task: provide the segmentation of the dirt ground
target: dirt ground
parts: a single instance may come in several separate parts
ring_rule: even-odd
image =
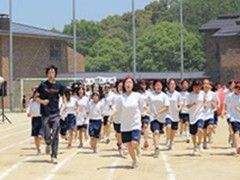
[[[6,115],[12,121],[12,125],[7,122],[0,124],[0,179],[29,179],[33,180],[38,179],[89,179],[108,179],[106,180],[114,179],[119,180],[134,179],[139,180],[152,179],[189,180],[187,179],[196,180],[211,180],[215,178],[219,180],[232,179],[240,180],[240,170],[239,172],[240,157],[234,156],[234,150],[227,142],[228,134],[226,121],[221,119],[217,131],[214,137],[214,142],[209,145],[209,149],[204,151],[201,156],[192,156],[192,143],[188,144],[184,142],[185,138],[183,135],[178,135],[172,151],[166,151],[164,143],[165,137],[161,137],[162,150],[158,159],[153,157],[153,149],[152,145],[148,151],[142,151],[138,169],[131,169],[131,160],[129,156],[126,159],[119,157],[116,147],[116,142],[114,138],[114,133],[112,133],[110,144],[105,144],[102,140],[99,144],[99,152],[94,155],[89,147],[89,143],[85,143],[84,149],[77,149],[77,141],[72,149],[67,149],[67,142],[61,139],[59,153],[59,161],[58,165],[51,165],[49,155],[44,155],[44,144],[42,148],[43,155],[36,156],[36,151],[34,147],[33,140],[30,136],[30,132],[31,120],[27,118],[25,113],[10,113]]]

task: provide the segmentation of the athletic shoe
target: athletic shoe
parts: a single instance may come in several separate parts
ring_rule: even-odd
[[[136,169],[138,166],[138,162],[137,161],[133,161],[132,166],[133,169]]]
[[[196,147],[193,149],[193,155],[196,155],[194,156],[199,155],[200,155],[199,149]]]
[[[167,147],[168,150],[172,150],[172,144],[170,142]]]
[[[106,144],[109,144],[110,143],[110,139],[109,138],[106,140]]]
[[[52,157],[51,161],[52,161],[53,164],[58,164],[58,161],[56,157]]]
[[[37,153],[36,154],[37,156],[41,155],[41,150],[39,149],[37,149]]]
[[[208,143],[203,143],[203,149],[206,149],[204,150],[208,149],[207,144]]]
[[[83,144],[81,142],[78,147],[79,148],[83,148]]]
[[[208,135],[208,141],[209,143],[213,143],[213,141],[212,134],[208,134],[207,137]]]
[[[46,145],[46,146],[45,150],[46,154],[50,154],[51,149],[51,145]]]
[[[203,144],[201,144],[203,143],[199,144],[198,148],[199,152],[202,152],[203,150]]]
[[[128,148],[126,146],[122,146],[123,155],[126,156],[127,156],[129,152],[128,153]]]
[[[93,151],[94,154],[97,154],[98,153],[97,148],[94,148]]]
[[[158,158],[160,153],[160,149],[157,147],[154,152],[154,157]]]

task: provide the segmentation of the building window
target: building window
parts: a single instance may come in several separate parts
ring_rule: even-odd
[[[61,44],[59,43],[54,43],[50,45],[50,60],[61,60],[62,59],[61,54]]]

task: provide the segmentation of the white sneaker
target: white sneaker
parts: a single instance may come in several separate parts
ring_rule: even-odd
[[[37,153],[36,154],[37,156],[41,155],[41,150],[39,149],[37,149]]]
[[[202,152],[203,150],[203,144],[201,144],[203,143],[199,144],[198,148],[199,152]]]
[[[136,169],[138,166],[138,162],[137,161],[133,161],[132,166],[133,169]]]
[[[203,149],[206,149],[204,150],[208,149],[207,144],[208,143],[203,143]]]
[[[193,155],[195,155],[195,156],[200,154],[199,150],[196,146],[193,150]]]
[[[57,158],[53,157],[52,158],[51,160],[53,164],[58,164],[58,162]]]
[[[167,147],[168,150],[172,150],[172,144],[170,142]]]
[[[51,149],[51,145],[46,145],[45,152],[46,154],[50,154]]]

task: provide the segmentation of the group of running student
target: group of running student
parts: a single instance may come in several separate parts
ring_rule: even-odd
[[[149,127],[153,136],[154,156],[158,157],[160,150],[160,136],[166,132],[166,145],[168,150],[172,150],[175,137],[180,124],[180,132],[184,131],[186,136],[186,142],[189,143],[191,137],[193,145],[193,154],[200,154],[203,149],[207,149],[207,144],[212,141],[212,136],[215,132],[218,120],[218,115],[227,115],[229,126],[229,141],[236,149],[236,153],[240,154],[239,134],[240,130],[240,84],[232,80],[229,83],[229,88],[224,89],[219,86],[215,87],[210,80],[206,79],[202,81],[195,80],[190,84],[186,79],[177,84],[175,80],[171,79],[166,83],[156,80],[149,84],[142,80],[137,83],[131,76],[127,76],[123,81],[118,81],[114,87],[107,83],[101,86],[98,84],[93,84],[91,88],[87,87],[82,83],[74,83],[70,88],[65,88],[48,78],[52,76],[56,77],[57,71],[56,67],[51,67],[46,70],[48,80],[35,89],[28,110],[28,115],[32,117],[32,134],[35,138],[35,144],[37,149],[37,153],[41,154],[40,147],[42,136],[43,136],[47,145],[46,148],[46,153],[51,154],[52,162],[57,164],[58,138],[58,131],[68,142],[68,148],[72,148],[73,140],[76,135],[79,139],[79,148],[83,147],[84,138],[90,136],[90,145],[95,154],[98,150],[98,143],[100,138],[105,138],[107,145],[110,141],[111,126],[113,123],[118,150],[122,157],[129,153],[133,161],[131,166],[135,169],[138,165],[138,157],[140,154],[140,139],[142,134],[144,139],[143,148],[147,150],[150,146],[149,137]],[[51,75],[51,70],[55,70],[55,75]]]

